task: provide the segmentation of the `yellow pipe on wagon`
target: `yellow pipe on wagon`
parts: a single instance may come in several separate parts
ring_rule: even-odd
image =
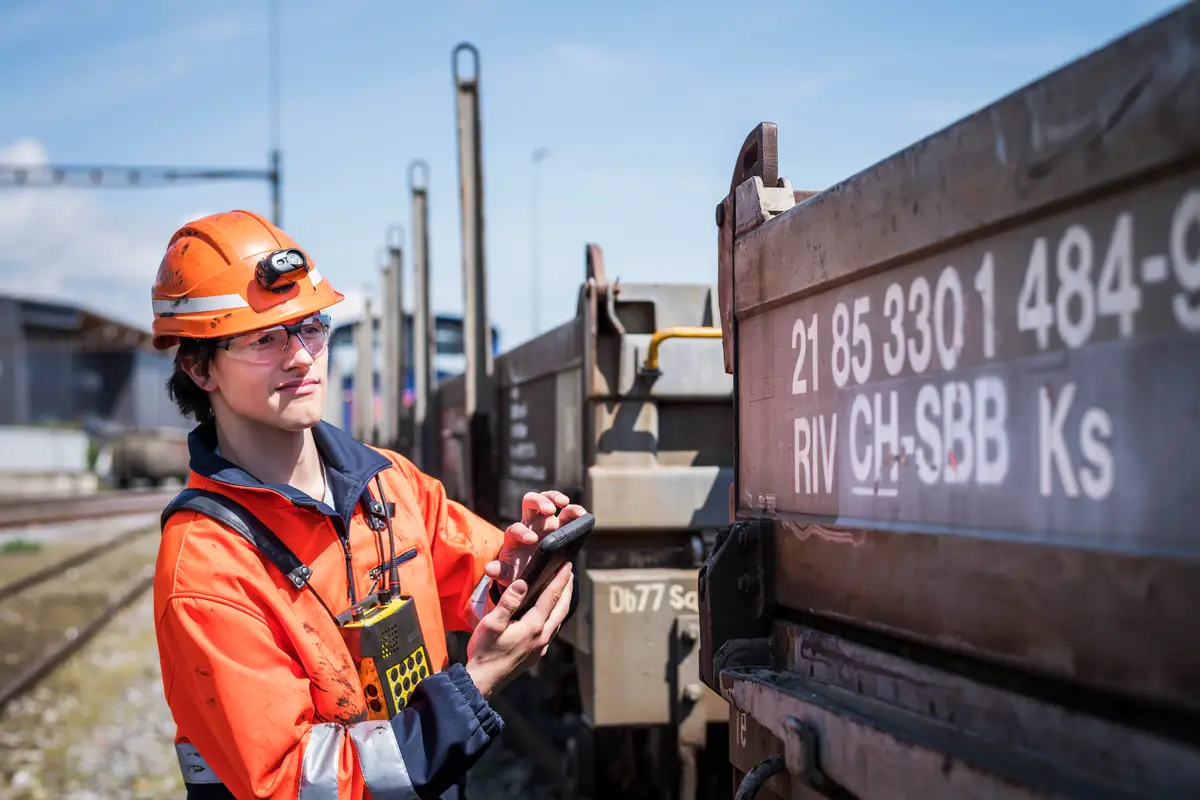
[[[646,372],[658,372],[658,351],[661,344],[668,339],[673,338],[708,339],[722,339],[722,331],[720,327],[678,326],[655,331],[652,335],[644,364],[642,370]]]

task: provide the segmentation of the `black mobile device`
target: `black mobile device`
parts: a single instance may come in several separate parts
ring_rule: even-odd
[[[518,619],[534,605],[540,595],[557,574],[564,564],[572,561],[583,545],[594,526],[594,516],[588,513],[566,524],[545,536],[539,543],[530,561],[518,577],[526,581],[529,588],[520,606],[513,615],[513,619]]]

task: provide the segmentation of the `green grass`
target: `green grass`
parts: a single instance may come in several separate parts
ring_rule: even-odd
[[[0,555],[16,555],[41,552],[43,548],[43,543],[18,538],[6,541],[0,548]]]

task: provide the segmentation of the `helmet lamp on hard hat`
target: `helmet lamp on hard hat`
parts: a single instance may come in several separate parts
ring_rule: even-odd
[[[221,339],[318,314],[343,299],[295,240],[261,215],[243,209],[209,215],[185,224],[172,236],[159,267],[151,293],[154,316],[153,328],[154,346],[161,350],[175,346],[182,338]]]
[[[261,258],[255,272],[257,281],[263,288],[273,292],[284,291],[308,272],[309,266],[303,252],[298,249],[289,248],[274,251]]]

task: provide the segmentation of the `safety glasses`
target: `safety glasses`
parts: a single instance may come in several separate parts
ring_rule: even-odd
[[[225,349],[231,358],[260,364],[276,362],[287,351],[292,336],[296,336],[309,354],[315,359],[325,351],[329,340],[331,323],[330,316],[323,314],[316,314],[294,323],[274,326],[253,331],[216,341],[216,347]]]

